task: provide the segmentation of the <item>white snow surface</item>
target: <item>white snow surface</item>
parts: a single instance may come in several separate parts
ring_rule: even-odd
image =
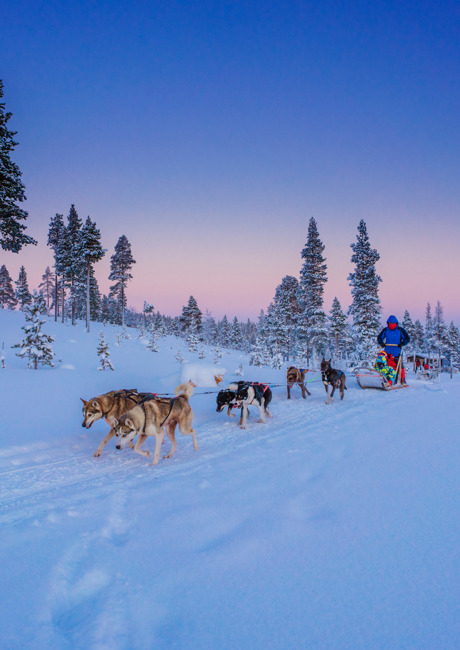
[[[42,330],[54,336],[57,367],[31,370],[8,347],[22,339],[23,314],[0,311],[0,339],[5,341],[6,369],[0,369],[2,416],[0,455],[0,542],[1,564],[0,641],[1,650],[25,648],[130,650],[158,648],[201,649],[451,649],[460,647],[459,605],[460,540],[460,378],[443,375],[439,384],[420,383],[408,372],[410,388],[386,393],[360,389],[349,373],[344,400],[326,406],[322,383],[309,383],[312,396],[303,401],[296,386],[291,401],[286,400],[285,371],[251,366],[238,352],[224,352],[221,364],[234,369],[243,363],[245,378],[283,385],[273,388],[272,419],[260,425],[254,408],[244,432],[225,412],[216,413],[214,394],[198,387],[191,399],[200,450],[194,452],[191,438],[177,434],[178,448],[173,459],[161,459],[157,467],[128,448],[118,452],[112,439],[98,459],[92,455],[108,428],[102,420],[88,430],[82,428],[82,401],[112,389],[129,388],[171,394],[181,379],[183,369],[176,359],[177,341],[168,337],[159,341],[160,353],[149,352],[135,337],[115,346],[115,327],[103,328],[116,371],[98,372],[97,345],[100,325],[87,334],[82,323],[74,327],[48,321]],[[198,354],[184,353],[185,359],[198,368]],[[143,447],[153,452],[154,441],[149,439]],[[238,378],[227,372],[224,384]],[[212,364],[212,349],[203,366]]]

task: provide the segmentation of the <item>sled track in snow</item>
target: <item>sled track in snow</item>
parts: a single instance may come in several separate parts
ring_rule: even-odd
[[[284,434],[292,427],[302,425],[305,429],[305,435],[315,441],[331,430],[335,421],[341,422],[344,417],[359,413],[361,402],[353,397],[353,391],[348,390],[342,403],[339,399],[326,407],[324,395],[286,401],[278,394],[270,406],[274,417],[268,418],[266,424],[258,423],[258,408],[251,408],[247,429],[242,431],[238,425],[239,414],[234,418],[229,418],[225,413],[217,414],[213,421],[200,425],[197,417],[198,452],[193,451],[190,438],[177,433],[178,447],[174,458],[160,461],[157,466],[150,466],[151,459],[139,457],[128,449],[117,451],[109,444],[100,459],[92,456],[99,439],[86,435],[84,440],[77,438],[72,442],[73,452],[68,445],[70,437],[50,444],[40,443],[27,447],[12,447],[0,454],[0,525],[14,525],[26,520],[46,516],[48,512],[70,507],[116,492],[120,488],[136,488],[144,483],[172,476],[179,478],[202,471],[203,466],[227,456],[247,453],[262,441],[282,443]],[[144,446],[153,453],[153,443],[148,441]],[[170,449],[167,441],[163,455]]]

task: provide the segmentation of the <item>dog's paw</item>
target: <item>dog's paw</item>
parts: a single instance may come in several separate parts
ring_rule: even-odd
[[[102,453],[98,450],[94,452],[94,457],[99,457],[101,454]]]

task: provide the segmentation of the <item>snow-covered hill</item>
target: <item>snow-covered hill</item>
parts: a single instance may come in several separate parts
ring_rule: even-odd
[[[116,372],[98,372],[96,351],[99,328],[87,335],[82,324],[74,327],[48,322],[45,329],[55,336],[56,368],[31,371],[8,347],[22,338],[22,313],[0,311],[0,341],[5,340],[6,368],[0,371],[1,402],[0,491],[1,559],[0,648],[113,649],[179,648],[183,649],[348,648],[459,648],[460,445],[459,440],[460,380],[443,376],[440,384],[419,383],[409,374],[410,389],[387,393],[361,390],[349,375],[344,401],[326,406],[321,382],[310,384],[312,395],[304,402],[297,387],[287,402],[285,386],[274,387],[273,418],[264,425],[251,418],[244,432],[224,413],[215,412],[215,387],[198,387],[191,401],[200,450],[194,452],[191,439],[178,435],[177,455],[154,466],[128,449],[117,451],[112,440],[98,459],[92,455],[108,428],[100,421],[89,431],[81,427],[81,400],[117,387],[170,393],[184,376],[184,369],[175,358],[179,345],[173,337],[160,340],[160,353],[152,353],[138,340],[126,340],[116,347],[114,328],[104,327]],[[284,384],[285,371],[252,367],[234,350],[221,359],[226,382],[236,378],[233,371],[243,362],[245,378]],[[190,363],[210,366],[212,355],[201,362],[182,345],[182,353]],[[153,440],[144,445],[153,451]]]

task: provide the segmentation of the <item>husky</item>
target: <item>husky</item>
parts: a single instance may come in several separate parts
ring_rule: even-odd
[[[193,412],[189,403],[189,399],[193,392],[195,385],[192,381],[176,386],[175,393],[176,397],[169,399],[158,399],[154,396],[145,399],[115,420],[113,426],[115,433],[123,446],[132,442],[136,435],[140,435],[133,449],[142,456],[147,457],[151,454],[140,448],[148,436],[155,436],[155,449],[152,465],[156,465],[159,461],[160,450],[164,437],[164,428],[172,445],[171,450],[164,458],[171,458],[176,451],[177,445],[175,434],[176,424],[183,435],[192,435],[194,449],[198,450],[196,432],[192,427]]]
[[[293,385],[298,384],[301,389],[302,393],[302,398],[306,399],[306,394],[311,395],[311,394],[308,390],[304,384],[306,374],[308,371],[308,369],[301,369],[291,366],[287,370],[287,399],[291,398],[290,392]]]
[[[241,409],[239,425],[241,426],[243,419],[243,407],[239,405],[236,399],[236,393],[239,388],[245,385],[249,386],[250,382],[239,380],[241,381],[230,383],[227,388],[219,391],[216,399],[217,405],[216,412],[222,412],[226,405],[227,407],[227,415],[231,417],[235,417],[232,411],[233,408],[240,406]]]
[[[344,396],[344,392],[347,388],[345,384],[346,377],[343,371],[331,368],[331,359],[328,361],[323,358],[321,362],[321,368],[322,380],[325,387],[327,397],[326,404],[328,404],[334,400],[333,396],[336,388],[339,388],[340,394],[340,399],[342,400]],[[329,393],[328,391],[329,385],[332,386],[331,395],[329,399]]]
[[[95,457],[99,457],[108,441],[112,439],[115,434],[113,427],[114,420],[130,409],[147,395],[147,393],[138,393],[136,389],[121,389],[123,390],[113,391],[94,397],[87,401],[82,398],[80,398],[83,403],[83,414],[84,418],[81,426],[89,429],[93,423],[102,418],[106,420],[110,427],[110,431],[103,439],[94,454]]]
[[[248,410],[249,405],[256,405],[259,409],[260,418],[259,422],[265,423],[266,421],[265,415],[272,416],[268,408],[268,406],[272,398],[272,391],[268,385],[255,382],[243,382],[243,385],[237,387],[235,399],[237,404],[241,404],[242,410],[242,417],[240,423],[240,427],[245,430],[246,426],[246,422],[249,409]]]

